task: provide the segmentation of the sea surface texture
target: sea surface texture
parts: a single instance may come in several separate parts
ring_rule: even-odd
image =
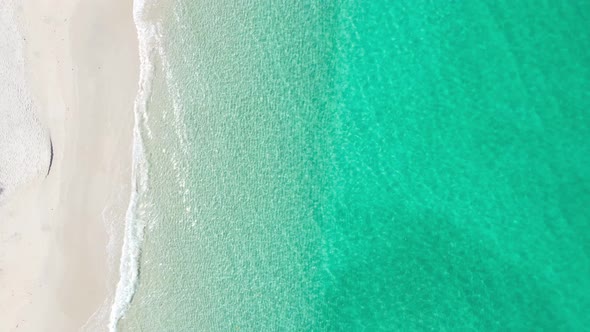
[[[135,257],[139,263],[139,274],[129,289],[136,293],[124,307],[117,328],[122,331],[581,331],[590,327],[590,9],[589,1],[404,1],[281,1],[172,0],[166,8],[136,3],[136,19],[145,55],[143,69],[150,94],[139,125],[145,162],[131,222],[137,229]]]

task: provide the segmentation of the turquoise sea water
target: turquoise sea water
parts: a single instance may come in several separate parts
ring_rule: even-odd
[[[150,184],[139,192],[136,219],[146,223],[136,294],[119,326],[121,331],[410,331],[512,330],[581,331],[590,326],[590,28],[590,3],[586,1],[203,1],[173,0],[169,8],[161,8],[146,15],[146,21],[158,30],[158,43],[150,57],[155,68],[143,135]]]

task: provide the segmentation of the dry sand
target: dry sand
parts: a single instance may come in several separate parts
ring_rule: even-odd
[[[51,172],[47,178],[40,177],[0,207],[0,331],[52,331],[105,330],[112,297],[118,277],[118,259],[121,237],[108,235],[121,233],[129,197],[133,104],[137,89],[138,71],[137,38],[132,16],[132,0],[23,0],[19,14],[26,39],[26,67],[40,117],[51,133],[54,147],[54,158]]]

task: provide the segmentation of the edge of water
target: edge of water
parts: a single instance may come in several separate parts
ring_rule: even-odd
[[[138,90],[134,104],[134,117],[132,163],[131,191],[129,203],[126,213],[122,248],[119,269],[120,277],[117,284],[108,323],[108,331],[116,332],[119,321],[125,315],[134,297],[139,279],[139,274],[141,250],[146,222],[140,218],[140,206],[139,202],[140,194],[146,190],[149,182],[148,173],[148,164],[145,154],[144,139],[141,131],[145,129],[149,137],[150,132],[147,126],[147,104],[151,94],[153,76],[155,68],[152,59],[154,49],[153,45],[157,32],[154,25],[150,24],[145,18],[147,4],[145,0],[135,0],[133,4],[133,16],[138,36],[140,67]]]

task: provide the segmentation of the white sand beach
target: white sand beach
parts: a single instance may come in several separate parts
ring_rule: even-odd
[[[40,121],[50,134],[54,151],[50,175],[40,173],[0,206],[0,331],[105,331],[112,298],[118,277],[118,258],[125,211],[129,201],[129,191],[134,99],[137,91],[138,69],[137,37],[132,14],[132,0],[26,0],[17,11],[24,37],[25,68]]]

